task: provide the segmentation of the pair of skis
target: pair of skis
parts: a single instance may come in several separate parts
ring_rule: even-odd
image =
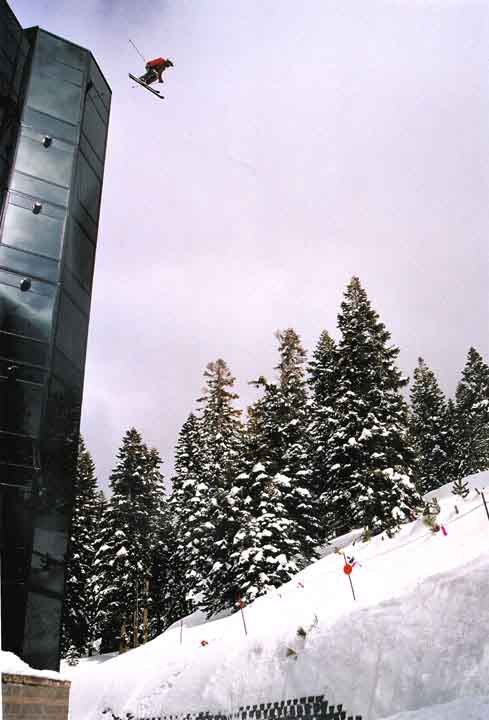
[[[129,73],[129,76],[132,80],[140,85],[161,99],[165,99],[164,98],[158,90],[155,90],[135,76]]]

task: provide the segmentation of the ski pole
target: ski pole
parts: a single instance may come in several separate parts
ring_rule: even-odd
[[[129,41],[146,65],[146,60],[133,41],[129,38]]]

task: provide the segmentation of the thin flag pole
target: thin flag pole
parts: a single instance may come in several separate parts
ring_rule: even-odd
[[[486,512],[489,521],[489,512],[485,497],[483,492],[481,492],[481,494],[483,501]]]
[[[356,598],[352,581],[351,576],[352,575],[348,574],[348,578],[349,580],[352,593],[354,601],[356,601]],[[346,565],[347,563],[346,556],[344,552],[339,553],[343,556],[344,564]]]
[[[247,628],[245,620],[244,613],[243,609],[244,605],[242,601],[239,592],[237,596],[237,597],[240,609],[242,619],[244,628],[245,635],[247,636]]]
[[[349,579],[352,592],[353,598],[356,602],[356,599],[353,586],[352,580],[350,575],[348,575],[348,579]]]

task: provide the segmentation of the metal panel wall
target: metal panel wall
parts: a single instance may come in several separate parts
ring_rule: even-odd
[[[3,648],[13,651],[34,667],[57,669],[59,662],[59,642],[65,575],[65,557],[71,521],[72,493],[79,428],[91,291],[110,104],[110,90],[89,52],[36,27],[24,33],[30,47],[29,76],[25,88],[20,125],[11,153],[8,184],[4,194],[0,228],[0,475],[3,509],[3,599],[2,608]]]

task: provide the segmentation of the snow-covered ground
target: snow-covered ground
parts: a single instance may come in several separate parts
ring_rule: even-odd
[[[14,654],[14,653],[0,650],[0,673],[36,676],[59,680],[66,680],[70,678],[64,673],[59,673],[54,671],[33,669]]]
[[[488,720],[489,708],[489,522],[478,489],[489,487],[489,472],[469,478],[471,491],[466,500],[451,495],[451,485],[432,493],[441,501],[440,522],[447,532],[432,533],[420,519],[404,527],[394,539],[378,536],[366,544],[355,540],[355,533],[337,542],[359,562],[351,575],[357,600],[343,571],[343,557],[324,548],[323,557],[281,588],[257,600],[244,610],[248,635],[245,631],[240,613],[207,622],[197,613],[184,621],[182,634],[179,622],[150,643],[108,660],[93,658],[73,668],[62,666],[63,674],[72,677],[70,720],[102,720],[102,710],[110,708],[119,715],[132,711],[137,718],[205,710],[233,713],[242,705],[323,694],[334,704],[342,703],[348,712],[369,720]],[[296,633],[300,625],[308,632],[305,640]],[[296,651],[297,656],[287,656],[288,647]]]

